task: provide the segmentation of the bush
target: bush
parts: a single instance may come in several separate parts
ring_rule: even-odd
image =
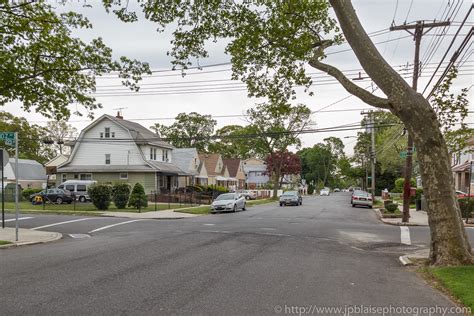
[[[131,189],[129,184],[127,183],[116,183],[112,188],[112,199],[117,209],[125,209],[129,200]]]
[[[112,190],[111,186],[107,185],[99,184],[94,184],[90,186],[89,186],[87,191],[90,198],[91,198],[92,202],[97,209],[102,210],[106,210],[109,208],[111,201]]]
[[[133,207],[139,210],[148,206],[148,202],[147,197],[145,193],[144,187],[139,183],[136,183],[133,188],[132,193],[131,193],[128,205],[129,207]]]
[[[470,217],[471,217],[474,211],[474,199],[469,199],[469,202],[467,198],[463,198],[458,200],[459,205],[463,218]]]
[[[213,191],[219,193],[227,193],[229,192],[228,189],[222,186],[212,185],[208,185],[206,191],[211,192]]]
[[[28,188],[26,189],[25,189],[21,192],[21,196],[22,196],[24,200],[29,201],[30,195],[36,193],[38,193],[42,191],[42,189],[38,189]],[[1,191],[0,194],[1,196]]]
[[[391,191],[397,193],[401,193],[403,192],[404,182],[404,178],[397,178],[399,179],[395,180],[395,188]],[[411,179],[411,186],[414,187],[416,186],[416,181],[415,179]]]
[[[308,187],[308,194],[311,195],[314,193],[315,189],[315,188],[313,184],[309,184]]]
[[[393,204],[393,200],[385,200],[383,201],[384,203],[384,207],[385,207],[389,204]]]
[[[398,204],[394,203],[388,203],[385,207],[389,212],[394,213],[398,208]]]

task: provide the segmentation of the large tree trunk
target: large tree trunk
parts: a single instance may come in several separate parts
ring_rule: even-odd
[[[336,77],[347,90],[371,105],[388,109],[394,114],[401,119],[413,137],[417,150],[428,209],[429,223],[431,234],[430,261],[434,265],[457,265],[474,263],[474,257],[463,225],[458,203],[454,194],[453,179],[450,164],[450,159],[446,144],[440,130],[440,126],[435,113],[428,102],[423,96],[412,89],[390,66],[379,53],[361,25],[353,8],[350,0],[329,0],[335,11],[342,30],[347,40],[365,71],[384,93],[388,99],[384,99],[369,95],[367,91],[357,87],[330,66],[318,62],[310,63],[316,68],[324,71]]]

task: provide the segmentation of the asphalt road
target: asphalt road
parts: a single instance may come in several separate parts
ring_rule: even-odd
[[[350,207],[348,195],[340,193],[325,197],[306,198],[301,207],[280,207],[276,204],[253,207],[244,212],[213,215],[181,220],[151,220],[133,221],[121,218],[22,215],[21,227],[62,232],[65,238],[55,243],[6,249],[0,251],[0,272],[1,314],[9,315],[28,314],[91,314],[95,315],[136,314],[261,315],[292,314],[341,314],[361,308],[388,308],[393,313],[404,307],[453,307],[446,297],[430,287],[412,271],[401,266],[397,260],[399,255],[427,247],[429,239],[427,227],[410,227],[411,245],[401,243],[401,231],[399,227],[381,224],[370,209]],[[469,229],[470,238],[474,241],[474,229]],[[319,310],[334,307],[341,310]]]

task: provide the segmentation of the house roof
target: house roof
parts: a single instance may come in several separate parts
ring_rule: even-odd
[[[219,154],[214,154],[200,153],[199,156],[200,160],[203,161],[208,174],[208,176],[211,176],[222,175],[215,172],[216,167],[218,162],[221,155]]]
[[[38,162],[34,160],[24,159],[18,159],[18,180],[46,180],[47,178],[46,172],[43,166]],[[5,176],[8,178],[15,179],[15,158],[10,158],[9,163],[12,171],[10,175],[8,174],[5,168]]]
[[[46,163],[45,164],[46,167],[54,167],[59,165],[63,163],[68,160],[69,156],[68,155],[60,154],[58,155]]]
[[[81,165],[68,167],[68,166],[58,168],[58,172],[81,172],[85,173],[100,172],[160,172],[164,174],[177,175],[186,175],[188,174],[173,164],[165,162],[149,161],[149,165]]]
[[[149,165],[150,164],[163,174],[183,175],[189,175],[188,173],[179,168],[179,167],[172,163],[163,162],[155,161],[148,161]]]
[[[251,164],[249,165],[245,165],[243,166],[244,170],[245,173],[252,172],[265,172],[267,169],[267,165],[263,164],[258,164],[260,165],[255,164]]]
[[[132,136],[132,137],[136,142],[141,143],[154,145],[167,148],[173,148],[173,146],[166,142],[161,140],[159,136],[143,126],[135,122],[130,121],[119,118],[107,114],[103,115],[110,120],[120,125],[128,130]]]
[[[241,164],[241,160],[239,159],[223,159],[224,164],[227,166],[229,173],[230,177],[236,177],[239,170],[239,168]]]
[[[188,173],[192,175],[197,175],[199,170],[195,170],[198,168],[193,168],[194,164],[194,160],[198,155],[198,151],[194,148],[177,148],[173,149],[173,163],[177,165],[179,168]]]
[[[470,165],[470,161],[467,161],[462,164],[454,167],[452,169],[453,172],[469,172]]]

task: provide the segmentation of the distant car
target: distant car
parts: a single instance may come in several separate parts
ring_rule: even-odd
[[[334,191],[335,192],[339,192],[342,191],[338,188],[334,188],[333,192]]]
[[[58,189],[62,189],[63,190],[68,191],[72,194],[73,198],[75,198],[80,202],[84,202],[91,201],[91,199],[87,191],[90,186],[97,183],[97,181],[91,180],[67,180],[57,187]]]
[[[239,193],[247,200],[255,200],[257,196],[256,196],[255,192],[249,191],[250,190],[245,190]]]
[[[373,207],[373,199],[371,194],[365,191],[359,190],[355,191],[354,191],[351,197],[351,203],[352,207],[354,207],[358,205],[365,206],[371,208]]]
[[[330,189],[328,188],[324,188],[320,190],[320,196],[329,196],[330,194]]]
[[[46,190],[42,190],[41,192],[30,195],[30,201],[34,201],[36,197],[37,196],[41,196],[43,200],[43,201],[50,202],[58,204],[66,203],[71,204],[73,200],[73,196],[72,196],[71,192],[65,190],[59,189],[48,189]]]
[[[211,205],[211,212],[213,213],[221,211],[231,211],[235,212],[239,209],[245,212],[246,208],[246,202],[245,197],[238,193],[225,193],[218,196]]]
[[[468,198],[469,197],[473,198],[474,196],[474,194],[469,194],[462,191],[457,191],[459,190],[455,191],[455,194],[458,199]]]
[[[302,205],[302,197],[299,193],[298,191],[285,191],[280,197],[279,202],[280,206],[289,205],[295,205],[297,206]]]

